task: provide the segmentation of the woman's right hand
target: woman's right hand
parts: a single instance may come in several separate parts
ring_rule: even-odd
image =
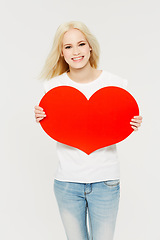
[[[34,109],[36,121],[38,124],[40,120],[41,121],[45,116],[46,118],[46,115],[44,111],[42,110],[44,109],[39,106],[35,106],[35,111]]]

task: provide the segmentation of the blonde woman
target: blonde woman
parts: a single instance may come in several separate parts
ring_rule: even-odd
[[[62,221],[66,234],[68,240],[113,240],[120,195],[120,180],[119,163],[117,153],[116,144],[106,147],[97,150],[88,155],[79,149],[57,142],[56,149],[59,160],[57,171],[54,177],[54,191]],[[84,23],[77,21],[72,21],[60,25],[56,32],[52,48],[46,61],[43,69],[41,73],[41,78],[45,79],[44,86],[45,93],[56,86],[61,86],[65,85],[74,87],[83,93],[88,99],[100,88],[108,86],[117,86],[126,89],[127,85],[127,80],[105,70],[99,70],[98,65],[100,52],[100,48],[96,39]],[[35,114],[36,122],[40,121],[46,116],[45,109],[35,105]],[[132,128],[137,131],[141,124],[142,120],[142,116],[134,116],[130,123]],[[87,213],[89,221],[89,229],[87,222]]]

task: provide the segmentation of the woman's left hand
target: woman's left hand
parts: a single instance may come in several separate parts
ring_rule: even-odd
[[[131,120],[130,124],[133,126],[131,126],[134,130],[135,131],[139,130],[138,129],[139,126],[140,128],[142,121],[142,116],[134,116]]]

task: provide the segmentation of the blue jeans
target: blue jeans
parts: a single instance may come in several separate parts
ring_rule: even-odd
[[[57,201],[60,214],[67,238],[69,240],[113,240],[114,233],[119,203],[120,193],[120,179],[89,183],[67,182],[61,181],[54,179],[54,190],[55,196]],[[88,222],[89,229],[88,230],[87,223]]]

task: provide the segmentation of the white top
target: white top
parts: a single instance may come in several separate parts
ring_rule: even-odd
[[[78,149],[62,143],[56,141],[56,151],[59,162],[55,174],[54,178],[61,181],[88,183],[110,180],[119,179],[120,177],[120,169],[118,157],[117,152],[116,144],[106,147],[97,150],[88,155],[84,152]],[[103,70],[99,77],[91,82],[87,83],[79,83],[74,81],[70,79],[66,72],[49,80],[45,80],[43,84],[46,93],[53,88],[59,86],[71,86],[77,89],[83,93],[88,100],[94,93],[101,88],[108,86],[115,86],[120,87],[126,89],[128,81],[116,75],[105,70]]]

